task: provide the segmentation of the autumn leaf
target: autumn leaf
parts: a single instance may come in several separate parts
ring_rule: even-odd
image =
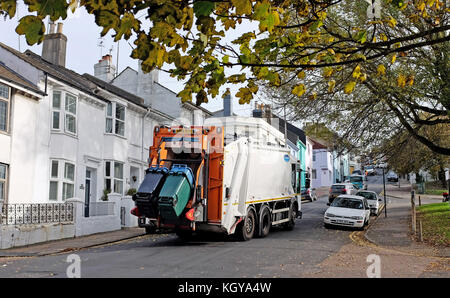
[[[347,83],[344,88],[344,92],[347,94],[351,94],[353,91],[356,85],[356,81],[351,81]]]
[[[378,64],[377,71],[377,75],[385,75],[386,73],[386,69],[384,65],[380,64],[379,66]]]
[[[406,86],[406,77],[404,75],[400,74],[397,79],[397,86],[403,88]]]
[[[241,15],[250,15],[252,12],[252,5],[250,0],[231,0],[231,2],[236,8],[236,14]]]
[[[330,80],[328,83],[328,92],[331,93],[332,93],[334,89],[336,84],[335,80]]]
[[[202,16],[208,16],[214,11],[215,7],[215,3],[210,1],[195,1],[193,7],[195,16],[197,17]]]
[[[292,94],[296,95],[300,97],[306,92],[306,89],[304,84],[299,84],[295,86],[292,90]]]
[[[19,24],[17,28],[16,27],[16,32],[20,35],[25,35],[26,40],[29,45],[31,45],[42,42],[44,37],[43,35],[45,32],[45,26],[40,18],[36,16],[25,16],[19,20]]]

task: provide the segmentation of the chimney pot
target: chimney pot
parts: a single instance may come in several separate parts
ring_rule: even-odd
[[[62,34],[63,32],[63,23],[58,23],[57,26],[57,33],[58,33]]]
[[[49,34],[51,34],[55,33],[55,29],[56,25],[52,22],[50,23]]]

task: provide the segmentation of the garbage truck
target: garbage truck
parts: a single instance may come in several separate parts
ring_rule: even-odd
[[[294,227],[296,218],[301,218],[301,197],[295,190],[300,189],[300,163],[291,153],[282,133],[262,119],[234,116],[232,117],[212,118],[202,126],[158,126],[154,128],[153,144],[150,148],[149,166],[145,173],[145,177],[133,198],[136,207],[130,212],[138,218],[138,225],[151,234],[156,228],[172,229],[182,239],[189,239],[194,233],[204,231],[231,234],[235,234],[242,240],[267,236],[272,226],[279,226],[290,231]]]

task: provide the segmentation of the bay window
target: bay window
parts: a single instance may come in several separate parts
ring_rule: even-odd
[[[9,87],[5,85],[0,83],[0,131],[7,132],[9,131],[9,127],[10,101],[10,89]]]
[[[8,166],[5,164],[1,164],[0,162],[0,201],[3,201],[5,204],[7,201],[6,199],[7,195],[8,175]]]
[[[75,194],[74,192],[75,188],[75,165],[69,162],[58,160],[52,160],[51,163],[50,174],[49,197],[49,201],[65,201],[66,199],[73,198]]]
[[[124,164],[116,161],[106,161],[105,164],[105,189],[106,189],[115,193],[122,194],[123,194],[124,174]]]

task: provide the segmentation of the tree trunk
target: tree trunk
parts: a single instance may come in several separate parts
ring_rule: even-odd
[[[440,169],[438,173],[439,180],[441,181],[441,186],[442,184],[443,189],[447,189],[447,183],[445,179],[445,171],[443,167],[441,166],[440,165]]]

